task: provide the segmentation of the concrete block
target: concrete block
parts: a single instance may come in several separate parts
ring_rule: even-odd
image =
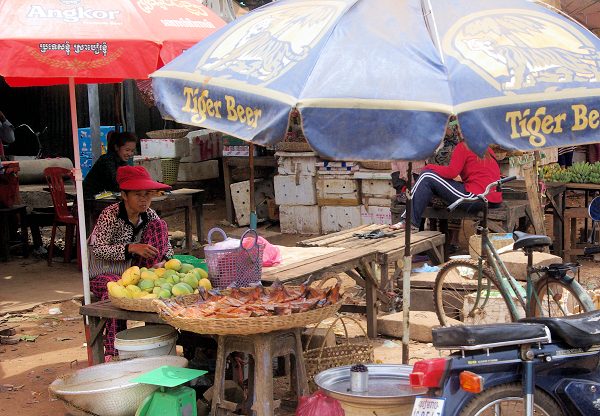
[[[527,272],[527,256],[521,251],[511,251],[500,255],[500,257],[505,264],[510,274],[518,280],[525,281]],[[533,266],[536,267],[546,266],[555,263],[562,263],[562,258],[548,253],[540,252],[533,252]]]
[[[336,345],[336,340],[334,330],[332,330],[327,334],[329,328],[318,328],[314,329],[314,334],[311,340],[311,335],[313,332],[313,328],[308,328],[303,331],[301,339],[304,350],[311,349],[315,349],[323,347],[330,347]],[[310,344],[307,343],[310,341]]]
[[[435,312],[425,311],[411,311],[409,315],[410,317],[410,339],[422,342],[432,342],[432,328],[439,326],[439,321]],[[380,334],[398,338],[402,337],[403,316],[402,312],[395,313],[377,318],[378,330]],[[450,325],[460,325],[462,322],[456,321]]]

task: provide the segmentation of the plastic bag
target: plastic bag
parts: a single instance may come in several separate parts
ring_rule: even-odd
[[[263,267],[269,267],[277,265],[281,263],[282,259],[280,249],[276,246],[270,243],[263,237],[259,236],[257,243],[265,246],[264,247],[262,261]],[[254,243],[254,237],[246,237],[243,242],[243,247],[247,249],[252,247]]]
[[[322,390],[319,390],[310,396],[304,396],[300,397],[298,406],[296,410],[295,416],[344,416],[345,412],[337,400],[326,395]]]

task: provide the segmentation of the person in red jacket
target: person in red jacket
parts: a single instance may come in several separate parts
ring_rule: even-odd
[[[413,187],[413,206],[411,222],[411,228],[418,230],[424,210],[432,199],[433,195],[437,195],[450,204],[462,197],[472,197],[483,192],[489,184],[500,179],[500,170],[493,151],[489,148],[484,156],[480,157],[467,148],[462,140],[454,149],[448,166],[442,166],[434,164],[427,164]],[[494,189],[487,196],[490,208],[498,207],[502,200],[502,194]],[[466,203],[460,207],[468,211],[479,211],[482,207],[482,203],[478,202]],[[404,219],[398,223],[390,226],[395,229],[404,229],[406,225]],[[454,180],[459,176],[461,181]]]

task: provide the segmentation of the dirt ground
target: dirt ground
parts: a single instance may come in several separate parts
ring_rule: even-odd
[[[87,366],[87,353],[82,319],[78,312],[82,294],[81,273],[74,262],[65,265],[58,257],[52,267],[47,266],[45,259],[33,257],[29,259],[17,259],[0,265],[0,279],[2,283],[0,294],[0,323],[14,327],[23,340],[15,345],[0,345],[0,415],[29,416],[53,416],[66,414],[62,403],[49,397],[48,385],[61,375]],[[401,340],[378,338],[374,342],[376,362],[391,363],[401,363]],[[221,226],[230,234],[239,236],[242,230],[227,226],[222,223],[224,208],[222,201],[206,207],[205,212],[206,230],[215,225]],[[262,226],[260,233],[275,244],[293,245],[304,236],[281,235],[277,226],[273,225]],[[598,263],[584,260],[580,280],[590,288],[598,287],[600,268]],[[410,342],[410,362],[425,358],[438,357],[439,353],[432,348],[431,344]],[[181,218],[172,218],[168,220],[170,230],[181,229]],[[358,335],[358,331],[355,327],[351,332],[351,336]],[[289,410],[278,413],[282,415],[292,414]],[[338,329],[338,337],[343,334]]]

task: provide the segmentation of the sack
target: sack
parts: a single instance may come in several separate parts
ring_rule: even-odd
[[[265,267],[269,267],[277,265],[281,263],[282,259],[280,249],[276,246],[268,242],[265,238],[259,236],[257,241],[259,245],[264,245],[263,253],[262,258],[262,265]],[[254,243],[254,239],[251,237],[247,237],[249,238],[245,238],[242,244],[244,248],[251,248]]]
[[[296,410],[295,416],[344,416],[345,412],[337,400],[326,395],[322,390],[319,390],[310,396],[304,396],[300,397],[298,406]]]

